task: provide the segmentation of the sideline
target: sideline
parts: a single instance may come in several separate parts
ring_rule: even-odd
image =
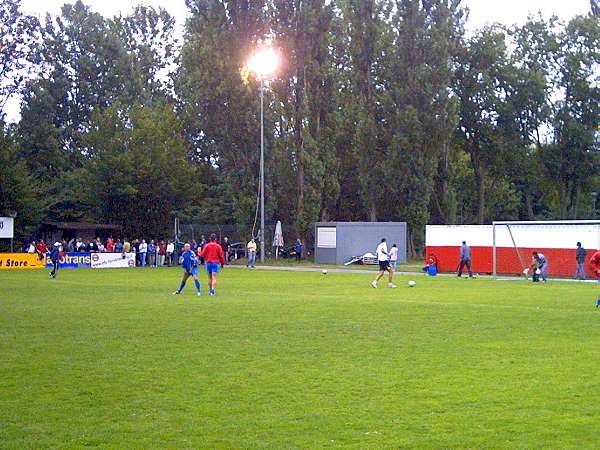
[[[281,271],[298,272],[321,272],[325,268],[317,267],[287,266],[273,266],[269,265],[261,266],[257,265],[254,269],[249,269],[245,266],[241,265],[226,265],[227,269],[233,268],[251,270]],[[377,272],[375,270],[361,269],[350,269],[332,268],[326,267],[327,273],[339,273],[362,274],[368,274],[373,275]],[[578,283],[598,283],[600,280],[577,280],[569,278],[550,278],[549,281],[569,282]],[[500,276],[495,279],[501,281],[530,281],[518,276]],[[424,272],[397,271],[395,275],[402,276],[427,276]],[[474,278],[479,279],[494,280],[493,275],[478,275]],[[457,274],[445,273],[440,273],[436,276],[443,277],[452,277],[457,278]],[[462,278],[468,279],[468,276]]]

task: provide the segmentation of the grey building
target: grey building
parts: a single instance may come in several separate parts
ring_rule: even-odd
[[[352,257],[362,255],[368,252],[374,253],[382,238],[386,237],[389,249],[395,243],[398,247],[398,263],[405,263],[407,259],[407,224],[403,222],[316,222],[315,227],[315,262],[321,264],[343,264]]]

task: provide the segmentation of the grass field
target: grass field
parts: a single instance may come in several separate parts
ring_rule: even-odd
[[[171,295],[179,280],[179,269],[140,269],[132,270],[63,270],[56,281],[47,280],[47,271],[0,272],[0,448],[282,448],[598,448],[600,444],[600,312],[594,307],[599,285],[558,282],[536,285],[523,281],[505,282],[481,279],[417,278],[417,288],[406,288],[407,277],[398,279],[399,289],[370,288],[370,276],[348,273],[299,273],[233,269],[223,271],[217,297],[195,297],[191,283],[180,297]]]

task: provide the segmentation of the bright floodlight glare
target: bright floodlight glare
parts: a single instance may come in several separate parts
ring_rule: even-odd
[[[250,59],[248,63],[248,68],[256,74],[260,78],[265,78],[274,74],[277,69],[279,62],[278,54],[271,48],[265,48],[254,54]]]

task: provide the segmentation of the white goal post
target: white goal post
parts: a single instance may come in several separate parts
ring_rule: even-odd
[[[521,270],[529,265],[528,256],[523,254],[522,249],[536,249],[552,251],[558,254],[563,252],[566,258],[570,258],[577,242],[582,242],[584,248],[600,250],[600,220],[561,220],[557,221],[492,221],[492,258],[493,278],[497,277],[499,265],[498,256],[499,248],[512,248],[516,254]],[[552,268],[552,260],[549,264]]]

